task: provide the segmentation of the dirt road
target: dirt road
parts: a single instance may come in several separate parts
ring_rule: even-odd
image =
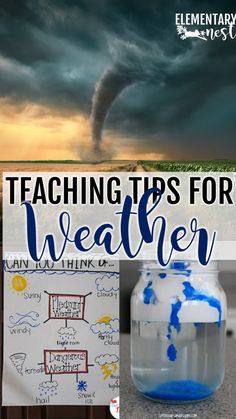
[[[145,172],[146,171],[144,167],[145,166],[140,165],[142,164],[138,164],[134,166],[132,172]]]

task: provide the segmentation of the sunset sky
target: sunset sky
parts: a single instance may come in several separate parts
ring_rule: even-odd
[[[0,7],[0,160],[88,159],[95,158],[92,148],[90,116],[93,96],[96,84],[107,69],[135,78],[117,98],[110,110],[103,132],[103,148],[105,157],[115,159],[201,159],[236,158],[236,143],[235,139],[236,123],[236,40],[221,41],[181,40],[176,33],[175,12],[229,11],[235,13],[235,1],[225,1],[222,9],[222,1],[165,1],[151,0],[147,2],[130,0],[76,0],[2,0]]]

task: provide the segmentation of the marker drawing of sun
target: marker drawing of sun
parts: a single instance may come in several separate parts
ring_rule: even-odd
[[[18,294],[19,294],[29,289],[29,284],[27,279],[21,275],[17,275],[19,274],[15,275],[9,280],[10,284],[9,284],[12,291]]]
[[[106,315],[102,316],[102,317],[98,319],[98,323],[102,323],[109,324],[112,319],[112,317],[108,315]]]

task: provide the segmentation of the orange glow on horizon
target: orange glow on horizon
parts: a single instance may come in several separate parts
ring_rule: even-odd
[[[1,137],[0,147],[1,155],[0,160],[84,160],[95,159],[94,152],[91,158],[92,149],[89,117],[82,114],[66,114],[65,116],[57,110],[34,104],[22,105],[10,104],[4,100],[0,100],[0,139]],[[103,143],[103,147],[108,150],[107,159],[120,160],[136,160],[140,159],[153,160],[161,160],[167,156],[145,150],[145,145],[141,142],[122,137],[113,139],[114,134],[107,132]],[[117,143],[120,147],[115,147]]]

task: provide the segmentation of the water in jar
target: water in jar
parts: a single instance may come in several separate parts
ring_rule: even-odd
[[[224,351],[225,329],[225,321],[209,323],[181,323],[181,328],[178,333],[174,330],[170,335],[170,327],[168,322],[148,321],[138,321],[132,320],[131,329],[131,372],[134,383],[139,391],[147,397],[153,400],[175,403],[198,401],[208,397],[216,391],[223,381],[224,375]]]

